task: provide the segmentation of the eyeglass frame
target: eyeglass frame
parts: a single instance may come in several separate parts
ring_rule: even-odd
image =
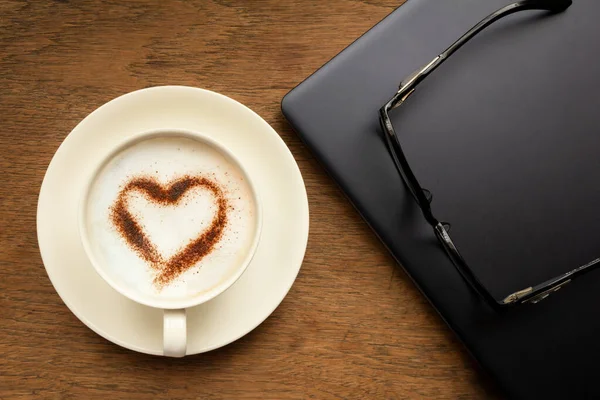
[[[449,234],[449,224],[437,220],[433,215],[430,204],[431,200],[431,195],[427,190],[422,188],[413,172],[403,151],[398,137],[389,116],[389,112],[403,104],[410,96],[421,82],[450,56],[478,33],[499,19],[520,11],[531,10],[544,10],[556,13],[564,11],[572,4],[572,0],[525,0],[512,3],[495,11],[479,22],[444,51],[428,63],[411,74],[402,81],[397,92],[379,111],[379,121],[385,137],[387,146],[396,167],[403,181],[420,208],[425,219],[433,228],[446,253],[462,277],[476,293],[495,309],[504,309],[508,307],[526,303],[537,303],[563,287],[573,279],[600,266],[600,258],[594,260],[568,272],[536,285],[525,288],[510,294],[501,300],[497,300],[485,287],[469,267],[453,242]]]

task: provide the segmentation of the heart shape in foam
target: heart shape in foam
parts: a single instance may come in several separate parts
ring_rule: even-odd
[[[211,180],[201,176],[184,176],[166,185],[161,184],[155,178],[143,176],[131,179],[120,192],[111,209],[110,217],[117,230],[127,244],[157,272],[153,282],[159,289],[172,281],[197,263],[212,251],[223,235],[227,222],[228,201],[218,184]],[[160,205],[170,205],[177,206],[187,192],[194,188],[204,188],[213,194],[216,204],[216,211],[208,227],[193,238],[171,257],[167,258],[158,250],[156,244],[151,241],[143,226],[130,209],[129,198],[133,192],[138,192],[144,195],[146,199]]]

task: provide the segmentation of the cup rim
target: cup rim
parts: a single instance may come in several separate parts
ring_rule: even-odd
[[[251,262],[257,250],[261,235],[263,218],[262,213],[262,203],[256,186],[244,165],[230,149],[213,138],[199,132],[187,129],[173,128],[160,128],[134,134],[121,142],[109,150],[94,167],[86,179],[85,186],[78,205],[78,220],[79,236],[88,259],[98,274],[117,292],[133,301],[150,307],[164,309],[180,309],[193,307],[209,301],[226,291],[230,287],[242,276]],[[250,189],[255,205],[255,211],[256,221],[253,235],[253,239],[246,256],[234,273],[211,289],[196,296],[182,300],[153,300],[144,298],[125,286],[117,283],[104,271],[92,250],[86,222],[86,208],[92,187],[99,174],[110,161],[121,152],[139,142],[160,137],[180,137],[187,138],[202,142],[212,147],[229,158],[242,173]]]

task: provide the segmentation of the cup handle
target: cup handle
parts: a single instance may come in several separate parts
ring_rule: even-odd
[[[163,355],[169,357],[182,357],[186,355],[187,342],[186,309],[164,309],[163,334]]]

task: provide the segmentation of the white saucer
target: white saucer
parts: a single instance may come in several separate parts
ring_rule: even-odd
[[[76,205],[83,190],[84,178],[107,150],[134,133],[161,128],[178,128],[199,131],[211,136],[232,150],[247,168],[259,190],[263,204],[263,229],[256,255],[245,273],[230,289],[211,301],[188,310],[188,354],[202,353],[228,344],[247,334],[270,315],[289,291],[299,271],[307,245],[309,220],[307,195],[299,169],[293,157],[277,133],[260,117],[242,104],[217,93],[191,87],[165,86],[140,90],[117,98],[97,109],[76,126],[58,149],[48,168],[40,192],[37,217],[38,240],[43,261],[51,281],[63,301],[78,318],[98,334],[119,345],[143,353],[162,355],[162,311],[137,304],[116,292],[98,275],[86,257],[78,235]]]

